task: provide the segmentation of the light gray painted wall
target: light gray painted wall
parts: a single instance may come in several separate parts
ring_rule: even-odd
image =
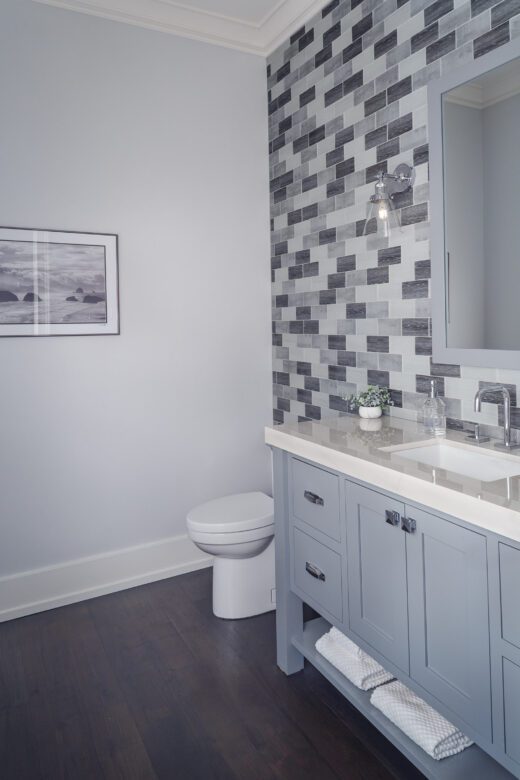
[[[265,62],[261,58],[21,0],[2,0],[0,7],[0,225],[115,232],[120,236],[121,337],[0,339],[0,576],[182,533],[186,511],[198,502],[231,492],[270,487],[270,467],[261,427],[270,420],[270,329],[267,138],[265,99]]]
[[[480,348],[484,343],[484,286],[485,264],[483,220],[484,205],[483,170],[482,164],[483,150],[483,132],[482,111],[444,100],[443,109],[444,137],[449,140],[445,145],[445,187],[446,249],[449,254],[450,319],[448,325],[448,345],[455,347]]]
[[[518,142],[520,122],[520,94],[483,109],[484,167],[485,196],[484,224],[486,266],[485,285],[486,347],[518,350],[520,345],[520,308],[518,304],[518,296],[520,288],[520,235],[519,231],[520,205],[518,178],[520,171]]]

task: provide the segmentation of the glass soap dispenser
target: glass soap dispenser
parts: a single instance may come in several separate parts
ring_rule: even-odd
[[[430,394],[423,405],[423,421],[424,427],[427,433],[438,436],[445,434],[446,428],[445,403],[441,398],[437,396],[436,391],[435,380],[431,378],[430,387]]]

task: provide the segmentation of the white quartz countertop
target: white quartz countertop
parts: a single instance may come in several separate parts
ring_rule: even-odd
[[[385,448],[431,441],[421,425],[392,416],[385,416],[378,421],[364,421],[352,414],[318,421],[308,421],[265,428],[265,440],[267,444],[365,482],[373,486],[463,520],[475,526],[516,541],[520,543],[520,476],[485,482],[453,472],[400,458],[396,452],[387,452]],[[504,455],[494,448],[494,441],[478,445],[467,440],[466,434],[458,431],[448,431],[445,438],[450,442],[464,445],[500,458],[520,458],[520,449]],[[363,430],[367,423],[372,424],[378,430]]]

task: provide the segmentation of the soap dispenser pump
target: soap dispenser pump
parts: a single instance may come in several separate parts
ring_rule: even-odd
[[[437,396],[435,383],[435,379],[431,379],[430,386],[430,393],[423,405],[423,421],[424,427],[427,433],[437,436],[445,434],[446,428],[445,403],[441,398]]]

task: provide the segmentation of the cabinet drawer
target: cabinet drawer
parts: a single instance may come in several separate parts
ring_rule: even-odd
[[[297,519],[305,522],[335,540],[340,541],[339,482],[338,477],[322,469],[292,458],[292,502],[293,516]]]
[[[309,536],[297,528],[293,528],[293,585],[302,593],[310,597],[315,604],[325,609],[333,616],[341,621],[343,612],[342,599],[341,556]]]
[[[501,611],[502,633],[503,639],[520,649],[520,611],[518,607],[518,595],[520,591],[520,550],[500,542],[499,546]]]

